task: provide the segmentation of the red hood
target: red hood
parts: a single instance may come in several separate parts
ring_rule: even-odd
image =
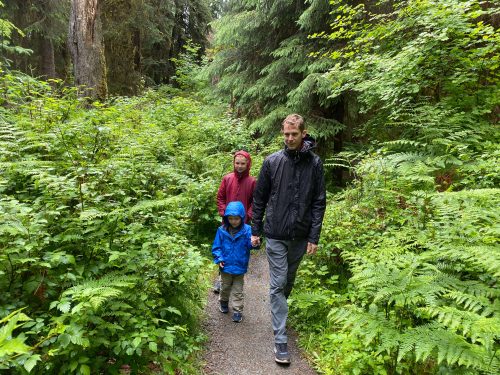
[[[245,151],[241,150],[235,153],[233,159],[233,166],[234,164],[234,160],[236,157],[237,156],[242,156],[246,158],[248,162],[246,170],[240,174],[237,172],[235,168],[233,168],[234,174],[239,178],[241,178],[249,175],[251,167],[251,157],[249,153]]]

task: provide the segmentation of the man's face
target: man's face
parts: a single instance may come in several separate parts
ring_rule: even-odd
[[[243,156],[239,155],[235,157],[234,162],[234,167],[238,173],[240,173],[244,172],[247,168],[248,162],[246,158]]]
[[[306,136],[306,130],[301,132],[298,126],[285,123],[283,128],[282,133],[284,137],[284,140],[289,150],[297,150],[301,146],[303,138]]]
[[[232,215],[228,216],[228,220],[230,224],[233,228],[237,228],[241,223],[241,217],[239,216],[230,216]]]

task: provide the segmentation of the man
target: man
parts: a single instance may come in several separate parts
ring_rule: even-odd
[[[235,153],[233,159],[233,172],[227,174],[223,177],[217,193],[217,206],[220,217],[223,217],[228,204],[233,201],[239,201],[243,203],[245,211],[245,223],[250,223],[252,216],[252,208],[253,194],[256,183],[255,177],[250,176],[251,162],[251,157],[248,152],[241,150]],[[213,289],[214,293],[220,293],[221,280],[218,278],[215,283]]]
[[[288,313],[287,299],[291,292],[298,267],[304,254],[312,254],[316,252],[326,205],[326,199],[323,166],[319,157],[311,151],[315,146],[315,141],[307,135],[302,116],[293,113],[283,120],[281,131],[284,137],[285,145],[284,149],[273,154],[266,158],[262,166],[254,193],[253,207],[252,246],[260,245],[260,236],[263,232],[266,239],[266,248],[270,271],[270,298],[273,328],[275,337],[275,361],[282,364],[290,364],[290,357],[287,347],[286,322]],[[264,211],[266,221],[263,223]]]

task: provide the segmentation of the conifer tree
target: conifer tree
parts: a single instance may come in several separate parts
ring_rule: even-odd
[[[280,129],[277,125],[288,112],[300,112],[308,117],[308,127],[313,128],[316,134],[324,139],[332,137],[342,129],[341,121],[343,117],[342,102],[329,99],[330,87],[321,74],[327,71],[332,65],[329,59],[322,58],[319,52],[315,58],[310,53],[321,51],[325,44],[331,44],[328,40],[309,38],[309,35],[325,30],[329,22],[329,1],[313,0],[302,2],[280,0],[275,2],[259,1],[230,1],[227,13],[215,24],[214,59],[209,71],[218,81],[219,92],[229,98],[236,111],[255,121],[253,129],[261,133],[275,133]]]
[[[100,0],[100,19],[102,23],[103,49],[106,61],[107,85],[111,93],[130,95],[137,94],[144,85],[155,85],[169,82],[176,69],[171,59],[179,56],[188,41],[200,46],[199,55],[203,55],[207,42],[208,24],[216,12],[211,9],[208,0]],[[25,38],[13,34],[13,43],[34,51],[30,56],[10,55],[13,67],[26,73],[47,78],[68,78],[71,74],[67,68],[70,64],[68,38],[68,25],[70,14],[71,0],[20,1],[14,0],[6,2],[5,18],[13,21],[24,32]]]
[[[172,0],[168,2],[161,0],[148,0],[149,6],[145,9],[144,22],[141,26],[144,36],[142,40],[143,71],[148,83],[157,84],[170,82],[170,78],[175,74],[175,67],[171,60],[180,54],[184,45],[189,40],[193,43],[201,46],[200,54],[204,53],[207,42],[208,24],[212,20],[208,0]]]
[[[24,32],[22,37],[18,34],[13,37],[15,43],[33,51],[32,55],[16,55],[13,59],[13,67],[47,78],[66,77],[67,55],[66,51],[67,37],[67,29],[70,4],[70,0],[50,0],[42,1],[28,0],[24,1],[14,0],[5,2],[5,11],[7,18],[13,21]]]

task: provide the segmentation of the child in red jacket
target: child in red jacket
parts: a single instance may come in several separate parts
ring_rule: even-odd
[[[251,221],[252,213],[253,192],[255,188],[256,182],[255,177],[250,176],[251,162],[251,157],[248,152],[241,150],[234,154],[233,164],[234,170],[223,177],[217,194],[217,204],[219,215],[223,217],[228,203],[232,201],[239,201],[243,203],[245,210],[245,222],[248,223]]]

